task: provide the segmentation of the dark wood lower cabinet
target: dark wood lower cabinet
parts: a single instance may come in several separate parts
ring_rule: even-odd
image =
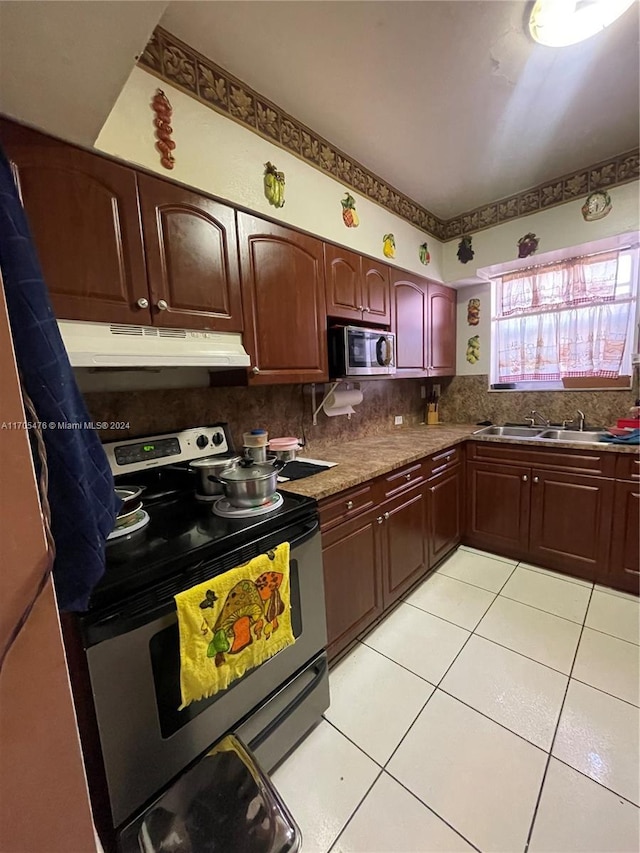
[[[469,544],[484,550],[500,553],[517,558],[524,557],[527,547],[528,536],[530,492],[529,488],[530,468],[523,466],[499,465],[472,462],[468,464],[467,492],[468,496],[467,531],[465,539]]]
[[[427,497],[426,515],[427,525],[428,562],[430,569],[437,563],[460,542],[462,531],[462,468],[459,464],[452,469],[445,471],[429,480],[426,487]]]
[[[382,575],[376,518],[375,512],[370,512],[337,526],[323,534],[323,557],[329,657],[333,657],[341,651],[383,613]]]
[[[640,482],[616,481],[613,505],[613,520],[610,559],[608,571],[600,573],[597,579],[599,583],[636,594],[640,593]]]
[[[426,492],[423,484],[383,504],[376,520],[379,528],[383,555],[383,602],[385,608],[391,605],[420,577],[427,572],[428,565],[426,499]]]
[[[531,515],[529,537],[529,557],[532,562],[589,580],[595,580],[597,572],[606,571],[610,539],[611,517],[614,483],[609,479],[543,471],[533,468],[531,479]]]

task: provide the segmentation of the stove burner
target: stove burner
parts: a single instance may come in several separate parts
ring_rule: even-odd
[[[208,495],[202,494],[196,491],[195,498],[196,500],[203,503],[212,503],[221,499],[220,494]]]
[[[139,509],[128,523],[116,528],[108,535],[107,540],[110,541],[126,536],[144,528],[150,522],[150,515],[143,509]]]
[[[248,508],[239,508],[232,505],[227,498],[221,498],[214,503],[212,508],[213,514],[226,518],[249,518],[273,512],[281,506],[283,502],[283,498],[280,493],[276,493],[269,501],[268,503],[260,506]]]

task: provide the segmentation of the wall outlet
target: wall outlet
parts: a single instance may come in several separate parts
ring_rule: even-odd
[[[432,387],[434,394],[438,397],[440,397],[441,393],[441,387],[440,383],[435,383]]]
[[[394,417],[394,424],[397,425],[402,425],[403,423],[403,417],[402,415],[398,415]]]
[[[426,386],[422,385],[424,386],[421,386],[420,393],[421,399],[426,399]]]

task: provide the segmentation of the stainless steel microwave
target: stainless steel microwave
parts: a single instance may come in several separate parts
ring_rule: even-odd
[[[389,332],[352,326],[335,326],[328,329],[328,348],[330,377],[339,378],[350,376],[360,376],[391,375],[396,372],[395,356],[396,352],[395,334]]]

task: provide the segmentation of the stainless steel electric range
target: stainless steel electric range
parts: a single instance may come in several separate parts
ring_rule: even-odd
[[[231,441],[224,423],[168,435],[151,436],[104,445],[117,483],[143,487],[141,511],[149,518],[107,544],[107,571],[92,595],[88,612],[65,618],[65,635],[96,822],[106,848],[119,849],[126,830],[152,802],[228,732],[234,733],[253,751],[264,771],[271,771],[320,718],[329,703],[323,575],[317,506],[311,499],[281,492],[283,501],[271,512],[239,518],[217,517],[209,504],[196,500],[199,476],[187,463],[205,455],[232,453]],[[291,544],[291,604],[295,643],[233,683],[228,689],[180,710],[178,630],[174,595],[243,563],[285,541]]]

